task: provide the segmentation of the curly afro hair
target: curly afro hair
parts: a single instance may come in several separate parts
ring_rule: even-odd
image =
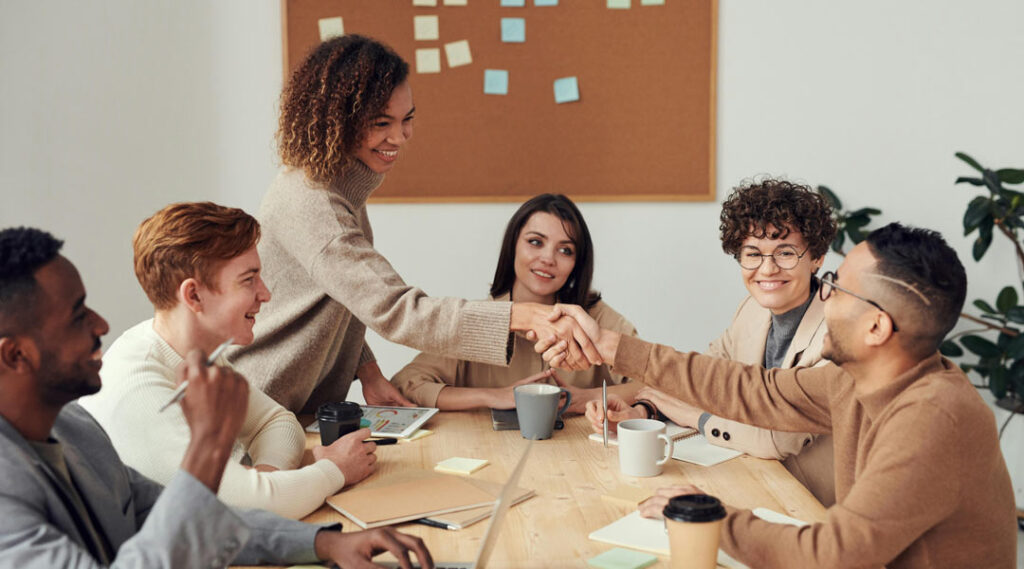
[[[798,231],[805,239],[812,257],[816,259],[825,254],[835,235],[837,228],[832,209],[827,200],[808,186],[774,178],[767,178],[760,181],[748,182],[734,189],[722,206],[720,232],[723,250],[729,255],[737,255],[746,237],[765,238],[784,238],[792,231]],[[769,226],[775,229],[769,234]]]
[[[384,112],[394,89],[406,81],[409,71],[408,64],[390,48],[375,40],[360,35],[345,35],[324,42],[314,49],[294,72],[282,93],[277,141],[282,162],[286,165],[302,169],[311,180],[326,184],[339,179],[342,170],[351,160],[365,137],[372,120]]]

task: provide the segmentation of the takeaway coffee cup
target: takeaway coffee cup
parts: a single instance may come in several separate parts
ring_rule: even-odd
[[[663,465],[671,458],[673,450],[673,442],[666,434],[666,424],[660,421],[648,419],[631,419],[618,423],[617,434],[619,450],[620,471],[627,476],[646,477],[661,475]]]
[[[571,395],[567,390],[548,384],[529,384],[518,386],[514,390],[514,396],[517,417],[521,434],[525,439],[539,440],[551,438],[556,420],[562,415],[571,403]],[[565,402],[560,409],[558,404],[561,393],[565,393]]]
[[[671,498],[663,510],[670,546],[670,569],[714,569],[717,565],[720,531],[722,521],[726,514],[725,509],[717,498],[704,494],[688,494]]]
[[[317,410],[316,415],[320,429],[321,445],[328,446],[339,438],[347,434],[358,430],[362,416],[362,411],[359,405],[352,402],[345,401],[322,404]]]

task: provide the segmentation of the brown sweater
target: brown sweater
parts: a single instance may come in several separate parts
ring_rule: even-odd
[[[623,336],[616,357],[616,371],[657,387],[712,412],[756,425],[819,433],[833,432],[837,504],[828,510],[827,521],[800,528],[764,522],[749,511],[730,509],[722,531],[722,546],[730,555],[751,566],[770,568],[985,568],[1012,569],[1016,563],[1016,532],[1014,499],[1009,475],[998,444],[994,417],[959,368],[936,353],[895,379],[885,389],[866,395],[857,395],[852,377],[834,364],[813,368],[771,370],[674,350]]]
[[[510,303],[429,297],[421,290],[406,284],[387,260],[374,249],[365,203],[370,193],[382,183],[383,177],[355,160],[340,181],[327,188],[311,183],[300,169],[282,168],[264,198],[258,215],[263,235],[258,247],[265,281],[273,296],[256,317],[255,342],[228,355],[233,363],[255,385],[294,413],[311,413],[323,402],[344,400],[358,367],[375,359],[364,339],[366,325],[388,340],[424,351],[499,365],[508,363]]]

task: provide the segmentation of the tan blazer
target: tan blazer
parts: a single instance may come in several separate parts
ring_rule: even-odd
[[[752,426],[712,415],[703,424],[703,431],[708,440],[716,445],[742,451],[753,456],[782,460],[785,467],[827,507],[835,503],[835,488],[832,440],[831,435],[778,431]],[[713,356],[753,365],[764,365],[765,348],[771,323],[771,311],[761,306],[751,297],[747,297],[739,306],[729,327],[722,335],[710,344],[707,354]],[[823,301],[815,294],[797,329],[780,368],[809,367],[826,363],[821,354],[826,327],[824,322]]]
[[[435,407],[439,392],[446,386],[463,387],[505,387],[525,377],[544,371],[549,367],[534,349],[534,343],[517,334],[514,343],[514,352],[507,367],[474,362],[424,353],[420,354],[393,377],[392,383],[406,397],[418,405]],[[558,371],[559,378],[571,385],[583,388],[601,387],[604,373],[608,373],[610,384],[618,384],[629,380],[616,373],[607,371],[607,366],[602,365],[578,372]],[[601,300],[587,311],[601,327],[634,337],[637,331],[631,323]],[[500,301],[508,300],[507,294],[493,300]]]

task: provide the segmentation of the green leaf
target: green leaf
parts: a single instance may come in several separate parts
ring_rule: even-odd
[[[985,181],[980,178],[966,177],[958,177],[955,182],[955,184],[964,183],[968,183],[975,186],[983,186]]]
[[[1006,315],[1009,320],[1013,322],[1018,323],[1024,324],[1024,306],[1018,306],[1010,308],[1006,311]]]
[[[837,212],[842,209],[842,204],[838,197],[827,187],[823,185],[819,185],[817,188],[818,193],[825,197],[825,198],[830,204],[833,210]]]
[[[965,236],[981,225],[981,224],[986,217],[991,218],[991,199],[986,196],[976,196],[969,204],[964,214],[963,221]]]
[[[858,244],[862,242],[866,237],[867,233],[863,231],[857,227],[847,227],[847,233],[851,240],[854,244]]]
[[[1006,354],[1012,359],[1024,361],[1024,334],[1020,334],[1012,339],[1006,347]]]
[[[874,215],[881,215],[881,210],[874,208],[869,207],[865,207],[851,212],[847,216],[847,218],[863,216]]]
[[[984,170],[982,178],[985,183],[985,185],[993,195],[1000,195],[1005,190],[1002,185],[996,173],[990,170]]]
[[[860,228],[869,224],[871,220],[868,215],[864,214],[854,215],[852,214],[846,218],[846,227],[848,228],[853,227]]]
[[[979,172],[983,172],[984,170],[978,162],[968,155],[962,152],[956,152],[955,156],[971,166]]]
[[[948,357],[959,357],[965,354],[958,344],[951,340],[946,340],[940,345],[939,350],[942,355]]]
[[[991,314],[997,313],[995,309],[985,301],[980,299],[976,299],[973,303],[973,305],[984,312]]]
[[[1005,168],[999,170],[996,172],[1001,182],[1012,184],[1017,184],[1024,183],[1024,170],[1020,169],[1015,169]]]
[[[991,370],[989,376],[989,388],[997,400],[1005,397],[1007,385],[1006,378],[1006,369],[1002,367],[998,367]]]
[[[987,232],[981,231],[974,242],[972,250],[973,258],[977,261],[982,258],[991,244],[992,240],[992,235],[991,231]]]
[[[1009,309],[1016,306],[1018,302],[1018,294],[1014,287],[1010,286],[1005,286],[1000,292],[997,298],[996,306],[1000,312],[1005,314]]]
[[[998,358],[1002,353],[996,345],[989,340],[980,336],[974,335],[967,335],[959,339],[962,345],[971,352],[983,358]]]

